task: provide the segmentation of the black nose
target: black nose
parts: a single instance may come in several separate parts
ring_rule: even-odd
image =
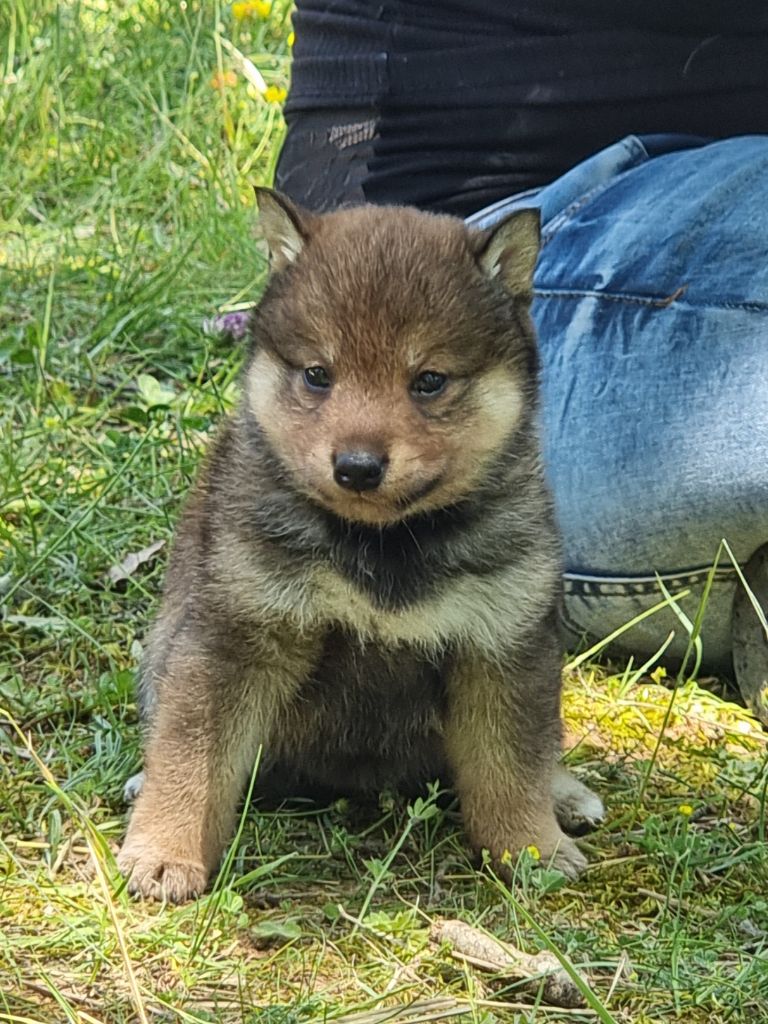
[[[383,478],[386,466],[386,459],[368,451],[358,451],[341,452],[334,457],[334,479],[340,486],[350,490],[363,491],[376,489],[380,484]]]

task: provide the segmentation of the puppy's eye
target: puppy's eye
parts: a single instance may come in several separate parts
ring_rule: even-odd
[[[418,397],[430,397],[438,394],[445,388],[447,381],[446,375],[435,371],[425,371],[415,378],[411,386],[411,390],[414,395]]]
[[[319,392],[327,390],[330,386],[330,378],[328,373],[322,366],[313,366],[306,368],[303,372],[303,378],[305,383],[309,390]]]

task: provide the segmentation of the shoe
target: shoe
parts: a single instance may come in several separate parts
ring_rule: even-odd
[[[768,725],[768,633],[757,612],[754,601],[762,608],[764,616],[768,617],[768,544],[764,544],[751,557],[744,568],[743,572],[749,591],[742,584],[738,586],[734,600],[732,619],[732,646],[735,677],[744,702],[764,725]]]

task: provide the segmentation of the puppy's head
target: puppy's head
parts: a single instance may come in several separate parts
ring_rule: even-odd
[[[272,277],[254,318],[252,352],[247,371],[246,402],[296,486],[313,501],[346,520],[383,526],[454,503],[470,495],[517,431],[530,420],[535,391],[536,353],[528,312],[539,239],[538,212],[519,211],[490,233],[467,229],[460,220],[404,208],[362,207],[319,216],[303,211],[275,191],[258,191],[262,227],[270,248]]]

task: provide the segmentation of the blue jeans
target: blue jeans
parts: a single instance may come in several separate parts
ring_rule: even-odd
[[[573,637],[602,638],[663,599],[657,573],[670,592],[691,591],[679,604],[692,621],[722,538],[726,538],[740,563],[768,540],[768,136],[737,137],[717,142],[669,135],[628,138],[593,156],[539,192],[511,197],[470,217],[469,224],[490,226],[519,206],[538,206],[542,216],[542,249],[536,273],[533,314],[539,334],[543,395],[541,426],[545,460],[565,545],[565,620]],[[738,576],[726,556],[716,572],[702,627],[704,662],[716,670],[729,663],[731,611]],[[683,655],[689,636],[675,614],[666,607],[621,634],[613,649],[650,656],[675,631],[666,655]]]

